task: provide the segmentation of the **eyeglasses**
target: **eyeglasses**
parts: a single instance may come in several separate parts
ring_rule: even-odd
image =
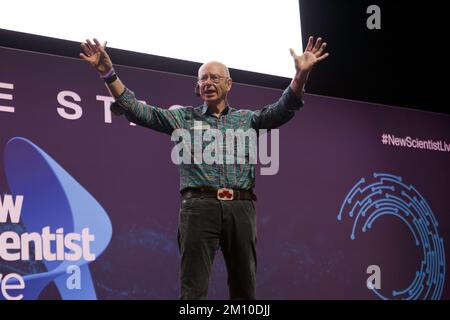
[[[208,77],[208,75],[204,75],[200,78],[198,80],[199,83],[203,84],[207,82],[209,77],[210,81],[217,84],[223,79],[228,77],[226,77],[214,74],[213,74]]]

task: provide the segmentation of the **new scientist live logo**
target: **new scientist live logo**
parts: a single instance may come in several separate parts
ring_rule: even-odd
[[[37,299],[42,291],[50,282],[54,282],[62,299],[97,299],[96,294],[89,268],[89,263],[97,259],[106,248],[111,238],[112,232],[111,223],[106,213],[97,201],[68,173],[55,161],[42,150],[30,141],[23,138],[14,138],[7,143],[4,154],[6,175],[10,191],[9,194],[0,195],[0,232],[0,299]],[[6,274],[1,271],[14,269],[11,264],[17,262],[39,262],[44,264],[46,271],[20,274],[16,272]]]
[[[84,228],[81,234],[73,233],[64,234],[64,228],[58,228],[55,233],[51,233],[51,226],[47,226],[43,228],[41,233],[26,233],[19,234],[13,231],[5,231],[0,234],[0,258],[4,261],[29,261],[31,248],[33,245],[34,251],[34,259],[37,261],[47,260],[45,261],[78,261],[82,258],[87,261],[95,261],[95,254],[91,253],[90,243],[95,240],[95,236],[89,233],[89,228]],[[4,195],[2,199],[0,195],[0,223],[8,223],[8,215],[11,223],[16,224],[20,222],[20,218],[22,205],[24,199],[24,195],[17,195],[14,201],[12,195]],[[4,276],[0,274],[1,288],[1,292],[4,298],[13,300],[22,299],[24,295],[20,294],[14,296],[10,295],[9,290],[25,288],[23,277],[15,273]],[[73,265],[68,268],[68,273],[73,275],[67,279],[67,287],[70,289],[80,289],[81,287],[79,275],[80,271],[79,266]],[[9,279],[19,282],[16,284],[8,284]]]

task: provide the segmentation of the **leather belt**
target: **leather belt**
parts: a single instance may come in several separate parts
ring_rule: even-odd
[[[212,198],[217,199],[222,201],[239,200],[251,200],[256,201],[257,199],[256,195],[254,194],[252,190],[241,189],[221,188],[219,189],[211,187],[189,187],[182,190],[181,192],[183,199],[196,198]]]

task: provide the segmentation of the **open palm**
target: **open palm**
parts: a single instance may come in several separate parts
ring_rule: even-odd
[[[297,55],[292,48],[290,50],[291,54],[294,59],[295,64],[296,72],[309,72],[317,62],[321,61],[328,57],[330,53],[325,53],[324,51],[326,47],[326,43],[324,41],[322,44],[322,39],[318,38],[315,44],[313,37],[309,37],[308,43],[306,49],[302,55]]]
[[[109,56],[105,50],[106,43],[102,46],[96,38],[93,38],[94,44],[87,38],[86,43],[82,43],[81,46],[84,53],[80,53],[80,57],[84,60],[88,62],[102,75],[107,73],[113,68],[112,62]]]

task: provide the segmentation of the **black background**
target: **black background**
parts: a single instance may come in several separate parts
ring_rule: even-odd
[[[323,36],[329,44],[330,60],[314,70],[309,83],[309,92],[326,95],[446,113],[450,113],[446,107],[444,81],[444,64],[448,58],[445,47],[446,39],[441,36],[446,20],[442,2],[434,1],[414,1],[392,0],[388,1],[346,0],[300,0],[302,29],[304,42],[310,33]],[[366,21],[369,16],[365,11],[370,4],[377,4],[381,10],[381,30],[369,30],[366,26]]]

